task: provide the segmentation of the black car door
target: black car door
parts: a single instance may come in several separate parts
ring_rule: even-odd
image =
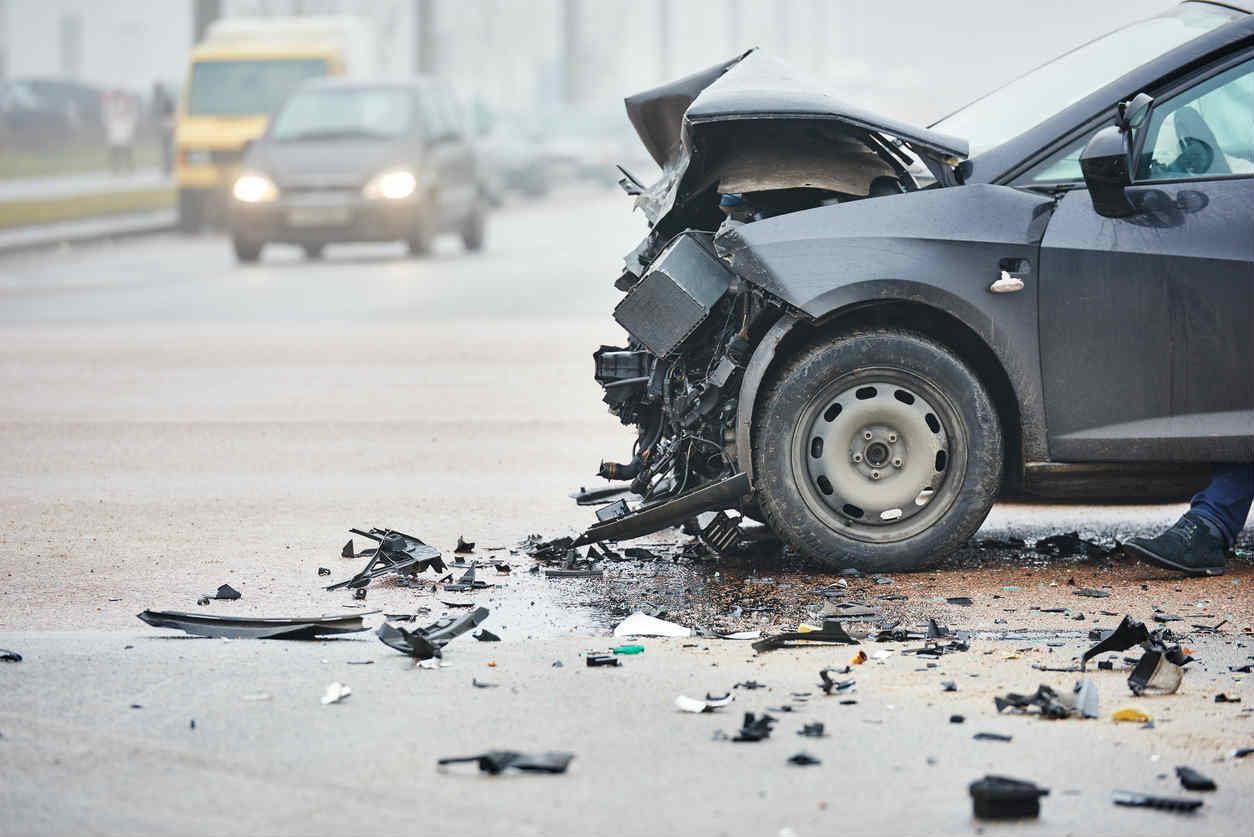
[[[1079,188],[1064,193],[1049,223],[1041,247],[1038,293],[1043,386],[1051,458],[1057,461],[1251,461],[1254,457],[1254,102],[1254,63],[1246,54],[1161,95],[1136,135],[1135,178],[1127,193],[1137,213],[1117,220],[1098,215],[1086,190]]]

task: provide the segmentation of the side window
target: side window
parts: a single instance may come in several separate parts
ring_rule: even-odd
[[[1151,112],[1136,169],[1136,181],[1146,181],[1222,175],[1254,173],[1254,60],[1245,62],[1155,105]]]
[[[1034,185],[1083,181],[1083,176],[1079,161],[1080,155],[1095,131],[1090,131],[1079,139],[1069,144],[1044,161],[1038,164],[1016,180],[1014,185]]]

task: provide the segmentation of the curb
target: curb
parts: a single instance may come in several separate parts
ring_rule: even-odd
[[[106,216],[96,219],[83,219],[69,222],[20,228],[12,231],[0,231],[0,256],[4,256],[66,245],[84,244],[171,232],[177,230],[177,213],[173,210],[157,210],[157,211],[124,215]]]

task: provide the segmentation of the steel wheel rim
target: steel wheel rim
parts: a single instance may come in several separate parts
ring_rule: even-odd
[[[842,376],[825,387],[811,399],[795,424],[792,445],[793,474],[802,498],[820,520],[846,537],[870,543],[900,541],[914,536],[932,526],[954,503],[965,472],[966,429],[950,399],[929,382],[903,369],[867,368]]]

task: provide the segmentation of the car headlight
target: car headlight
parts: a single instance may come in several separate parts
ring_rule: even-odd
[[[278,188],[270,178],[260,174],[243,174],[235,182],[233,188],[233,194],[236,200],[246,203],[255,203],[275,200],[278,196]]]
[[[372,178],[363,189],[363,193],[366,198],[373,199],[399,200],[411,196],[417,188],[417,179],[411,171],[405,170],[389,170],[381,173]]]

